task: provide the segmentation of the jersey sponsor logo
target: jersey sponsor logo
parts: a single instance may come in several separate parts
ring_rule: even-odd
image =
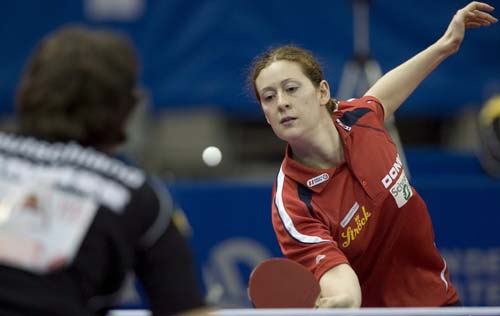
[[[336,120],[337,124],[338,124],[344,129],[347,131],[351,131],[352,127],[345,124],[338,118]]]
[[[345,248],[349,247],[351,244],[359,235],[363,230],[367,224],[370,217],[371,217],[372,213],[366,210],[365,206],[361,206],[362,214],[358,214],[354,217],[354,221],[355,225],[354,227],[349,226],[345,231],[341,233],[342,243],[342,247]]]
[[[14,267],[37,273],[45,273],[62,267],[72,262],[94,218],[98,208],[98,204],[90,198],[74,192],[65,190],[46,182],[40,182],[26,183],[14,180],[0,179],[0,263]]]
[[[324,173],[320,175],[310,179],[307,181],[307,185],[308,187],[312,187],[324,182],[328,180],[329,179],[329,175],[326,173]]]
[[[409,182],[406,176],[404,171],[403,171],[397,182],[390,188],[390,191],[396,202],[398,207],[400,208],[405,205],[408,201],[413,195],[413,193]]]
[[[398,154],[394,163],[392,167],[387,174],[383,177],[381,181],[385,188],[387,189],[398,176],[400,172],[402,169],[402,163]]]
[[[341,224],[340,222],[342,228],[345,228],[349,223],[352,218],[359,208],[359,203],[357,202],[356,201],[343,219],[342,218]]]
[[[326,258],[326,255],[322,254],[321,254],[315,257],[316,264],[320,264],[318,263],[325,258]]]

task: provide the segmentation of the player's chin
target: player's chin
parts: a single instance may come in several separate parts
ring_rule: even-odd
[[[278,132],[276,133],[279,138],[288,143],[294,143],[298,141],[302,138],[303,138],[303,133],[297,128],[285,128],[287,129],[282,129]]]

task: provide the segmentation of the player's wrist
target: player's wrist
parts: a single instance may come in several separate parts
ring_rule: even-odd
[[[356,308],[360,307],[361,303],[360,299],[357,299],[354,295],[350,295],[347,293],[343,293],[334,296],[324,297],[320,298],[317,303],[317,308]]]
[[[455,53],[459,50],[463,38],[449,31],[447,31],[442,37],[431,46],[442,59],[444,59]]]

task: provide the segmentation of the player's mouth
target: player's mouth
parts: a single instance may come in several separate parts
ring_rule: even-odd
[[[298,118],[287,116],[285,117],[280,120],[280,124],[287,126],[288,125],[290,125]]]

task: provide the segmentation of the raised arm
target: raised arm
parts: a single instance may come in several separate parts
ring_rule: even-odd
[[[490,14],[495,8],[485,3],[474,1],[456,12],[447,29],[443,36],[430,46],[402,64],[387,73],[376,82],[365,94],[378,98],[384,107],[385,111],[385,118],[390,117],[426,77],[430,73],[444,60],[451,55],[458,51],[463,40],[466,28],[477,28],[483,26],[488,26],[499,21]]]

